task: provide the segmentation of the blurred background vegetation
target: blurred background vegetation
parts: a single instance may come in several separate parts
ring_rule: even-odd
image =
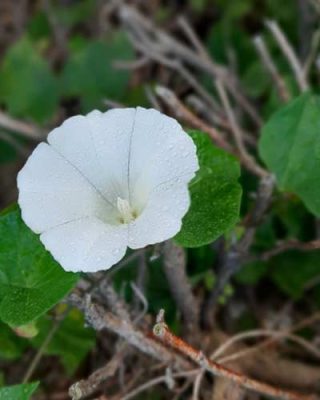
[[[196,89],[174,69],[141,54],[118,14],[119,2],[103,0],[0,0],[0,202],[1,210],[17,200],[16,175],[33,148],[54,127],[70,115],[86,113],[95,108],[103,110],[116,106],[155,106],[154,86],[161,84],[169,88],[187,104]],[[274,84],[255,48],[253,38],[261,34],[292,98],[299,94],[299,89],[291,68],[265,24],[266,20],[276,20],[295,49],[300,60],[306,61],[312,52],[317,55],[320,2],[304,0],[137,0],[126,2],[138,8],[147,19],[186,45],[191,46],[178,21],[182,15],[193,28],[204,47],[215,62],[227,66],[238,78],[246,95],[258,110],[264,121],[283,105]],[[320,235],[320,225],[296,196],[290,194],[276,193],[272,209],[258,229],[252,250],[252,256],[232,282],[228,283],[219,299],[219,322],[229,334],[263,326],[275,329],[284,329],[297,320],[316,312],[320,306],[320,251],[304,253],[296,251],[289,251],[271,258],[258,256],[275,246],[277,241],[293,238],[306,241]],[[35,394],[36,399],[68,399],[68,387],[77,380],[88,375],[112,356],[114,338],[99,334],[84,326],[82,314],[73,309],[57,328],[50,313],[23,331],[16,332],[0,322],[0,385],[20,383],[38,350],[50,335],[50,341],[44,349],[41,363],[34,372],[33,378],[41,381],[41,389]],[[179,333],[180,318],[158,258],[156,248],[148,253],[148,276],[145,293],[149,311],[153,316],[161,307],[166,309],[168,322]],[[196,295],[201,298],[214,287],[216,279],[215,263],[219,254],[218,244],[188,250],[188,274]],[[129,282],[137,280],[137,259],[114,272],[112,278],[117,290],[130,302],[135,297]],[[242,216],[251,207],[257,180],[244,171],[240,179],[243,187]],[[204,90],[214,98],[216,93],[211,81],[206,73],[190,67],[190,71]],[[153,400],[171,398],[165,387],[151,390],[137,398]],[[316,331],[305,329],[300,335],[319,344],[320,332],[319,326]],[[105,390],[111,392],[121,387],[121,377],[106,384]],[[255,138],[260,130],[244,117],[244,124]],[[319,71],[315,68],[311,73],[312,85],[316,91],[319,81]],[[65,314],[65,306],[60,304],[54,313]],[[313,357],[303,360],[312,365],[317,365]],[[191,398],[190,392],[182,393],[181,398]],[[122,378],[127,382],[131,373],[124,369],[127,375]]]

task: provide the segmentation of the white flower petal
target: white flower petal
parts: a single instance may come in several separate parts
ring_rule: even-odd
[[[29,158],[24,167],[19,173],[18,178],[19,197],[18,201],[22,211],[23,219],[30,228],[37,233],[41,233],[52,227],[60,224],[87,216],[95,216],[100,218],[105,221],[112,221],[115,217],[116,210],[108,202],[84,176],[74,167],[51,147],[44,143],[40,143]]]
[[[127,225],[121,225],[116,226],[105,224],[99,220],[94,218],[85,218],[79,220],[64,224],[51,229],[41,234],[40,238],[43,243],[57,261],[62,265],[65,270],[75,272],[79,271],[90,272],[94,272],[108,269],[117,262],[125,255],[127,246]]]
[[[76,271],[94,271],[108,268],[124,255],[128,241],[131,248],[138,248],[170,238],[180,230],[182,219],[190,205],[188,185],[198,168],[195,144],[175,120],[164,115],[155,110],[147,110],[139,107],[135,108],[112,110],[105,113],[95,111],[85,116],[76,116],[69,119],[49,134],[48,144],[40,144],[32,154],[18,177],[19,199],[23,218],[29,227],[38,233],[42,233],[41,238],[47,248],[65,269]]]
[[[103,113],[96,111],[92,112],[86,116],[76,116],[68,119],[59,127],[55,129],[49,134],[48,139],[49,144],[53,147],[79,169],[84,176],[97,187],[106,198],[116,206],[117,197],[128,198],[128,184],[127,180],[128,172],[128,163],[130,148],[130,138],[134,128],[136,109],[127,109],[116,109]]]
[[[156,110],[138,107],[136,112],[135,127],[131,141],[131,155],[129,172],[129,176],[131,197],[134,201],[138,201],[137,207],[140,208],[146,203],[149,193],[155,188],[160,185],[172,182],[179,184],[183,183],[187,183],[195,176],[195,171],[199,168],[196,153],[196,147],[191,139],[183,130],[176,120],[162,114]]]
[[[154,189],[151,194],[147,205],[140,216],[133,222],[129,224],[129,242],[128,246],[133,249],[141,248],[150,244],[159,243],[172,237],[180,231],[183,217],[187,211],[190,205],[190,200],[187,185],[167,183]]]

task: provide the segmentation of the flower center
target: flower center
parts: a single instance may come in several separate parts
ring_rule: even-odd
[[[121,217],[119,219],[122,224],[127,224],[131,222],[137,218],[137,214],[135,210],[132,209],[128,201],[119,197],[117,197],[117,208]]]

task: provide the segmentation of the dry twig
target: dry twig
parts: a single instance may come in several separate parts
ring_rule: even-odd
[[[227,151],[232,152],[232,148],[226,140],[224,139],[222,134],[213,127],[208,125],[194,114],[188,109],[184,105],[177,97],[173,91],[166,87],[162,86],[157,86],[155,89],[157,96],[174,112],[177,117],[182,119],[192,127],[203,130],[204,132],[208,133],[215,143],[220,147]]]
[[[164,246],[163,250],[164,256],[164,271],[169,284],[170,290],[180,312],[181,312],[186,332],[189,336],[194,334],[197,330],[197,328],[199,317],[198,307],[190,286],[186,272],[186,257],[185,250],[181,247],[178,246],[171,241],[167,241]]]
[[[304,70],[299,61],[292,46],[289,42],[284,33],[281,29],[277,22],[273,21],[266,21],[266,25],[281,49],[287,60],[294,74],[299,87],[302,92],[303,92],[309,89],[309,85],[306,79],[305,75]]]
[[[239,157],[243,164],[251,171],[256,175],[262,177],[268,175],[267,171],[258,165],[252,156],[248,153],[244,143],[243,137],[243,133],[236,119],[235,115],[233,111],[226,91],[222,82],[216,79],[216,87],[227,116],[230,124],[232,133],[239,153]]]
[[[229,248],[227,253],[223,255],[219,261],[217,280],[213,289],[204,305],[202,318],[204,324],[207,328],[211,328],[213,323],[214,308],[223,289],[231,278],[239,269],[247,259],[249,251],[254,239],[256,230],[263,218],[270,205],[275,182],[273,176],[269,175],[262,179],[259,186],[255,203],[253,209],[244,222],[245,226],[245,231],[242,237]]]
[[[84,313],[87,323],[97,331],[101,331],[103,329],[107,329],[125,340],[130,344],[138,349],[143,353],[147,354],[169,365],[185,370],[189,369],[192,365],[186,360],[169,350],[161,344],[126,322],[107,311],[101,306],[92,302],[90,296],[88,296],[84,299],[79,295],[75,293],[72,293],[67,300],[68,303],[76,307]]]
[[[259,259],[265,261],[267,261],[273,257],[284,252],[289,250],[312,251],[320,249],[320,240],[318,239],[308,242],[301,242],[297,240],[294,239],[286,241],[278,242],[278,244],[273,248],[269,250],[264,252],[258,256],[254,256],[249,260],[251,261],[255,259]]]
[[[38,140],[43,140],[45,136],[38,127],[30,123],[24,122],[13,118],[1,111],[0,112],[0,126],[10,131],[18,133],[24,136],[29,139]]]
[[[290,93],[284,80],[280,74],[275,63],[274,62],[262,37],[260,36],[256,36],[253,41],[257,51],[265,68],[270,75],[273,81],[278,92],[279,98],[285,103],[289,101],[291,97]]]
[[[314,395],[306,395],[285,390],[256,380],[239,373],[237,373],[217,363],[212,361],[204,355],[201,351],[197,350],[172,333],[164,321],[164,312],[162,309],[158,315],[156,324],[153,329],[154,335],[160,339],[165,345],[169,346],[183,354],[193,361],[198,365],[206,370],[216,376],[221,376],[229,379],[250,390],[252,390],[265,395],[286,400],[316,400],[319,398]]]
[[[139,11],[120,2],[119,7],[119,16],[134,46],[143,54],[154,59],[155,61],[163,63],[169,63],[172,58],[177,59],[183,64],[188,65],[208,74],[214,79],[222,79],[228,90],[250,117],[255,124],[259,127],[261,126],[261,118],[253,106],[243,94],[237,79],[230,71],[213,61],[208,55],[199,57],[199,51],[195,51],[177,40],[166,32],[156,27],[154,23],[145,17]],[[196,36],[193,31],[193,36]]]

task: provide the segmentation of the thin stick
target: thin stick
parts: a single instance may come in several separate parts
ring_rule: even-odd
[[[187,261],[186,256],[185,249],[176,245],[173,241],[168,241],[164,243],[163,252],[163,267],[169,286],[172,295],[182,316],[185,332],[191,337],[197,328],[199,317],[199,312],[196,299],[193,294],[192,290],[186,271],[186,265]]]
[[[273,338],[268,339],[261,343],[253,347],[246,349],[242,350],[238,352],[225,357],[219,360],[219,363],[224,363],[236,360],[237,359],[241,358],[264,348],[270,345],[275,342],[278,338],[273,337]],[[320,320],[320,312],[318,312],[298,323],[289,330],[287,331],[288,333],[297,331],[307,326],[308,326],[317,321]]]
[[[157,86],[155,90],[157,95],[161,98],[164,103],[167,104],[177,117],[183,119],[186,123],[195,128],[203,131],[209,134],[209,135],[217,145],[230,153],[239,157],[240,161],[246,169],[250,171],[257,176],[262,177],[268,176],[268,172],[261,167],[249,156],[244,157],[243,153],[234,151],[233,149],[218,130],[208,124],[190,111],[177,97],[174,92],[166,87],[161,86]]]
[[[272,34],[279,46],[287,60],[294,74],[299,87],[302,92],[309,90],[309,85],[306,80],[304,71],[298,59],[292,46],[289,42],[284,33],[279,26],[276,21],[270,21],[266,21],[266,25]]]
[[[39,140],[43,140],[45,136],[44,135],[39,129],[38,127],[30,123],[24,122],[13,118],[1,111],[0,112],[0,126],[10,131],[12,131],[20,134],[28,138],[28,139]]]
[[[265,68],[270,75],[273,81],[278,92],[279,98],[285,103],[289,101],[291,97],[290,93],[284,80],[280,74],[276,65],[273,60],[265,43],[262,37],[258,35],[254,38],[253,42],[258,53]]]
[[[175,112],[176,116],[181,118],[192,127],[202,130],[205,132],[207,132],[216,144],[227,151],[232,152],[232,149],[228,142],[222,137],[221,133],[214,128],[208,125],[203,121],[195,115],[188,109],[187,109],[177,97],[173,91],[166,87],[162,86],[157,86],[155,90],[159,98]]]
[[[271,336],[277,339],[286,338],[293,341],[297,343],[303,347],[313,355],[318,358],[320,358],[320,350],[318,349],[309,342],[303,338],[297,335],[287,332],[276,331],[261,329],[258,329],[240,333],[231,337],[217,349],[215,351],[209,358],[213,360],[218,360],[220,363],[221,355],[224,353],[233,345],[239,341],[250,338],[255,338],[261,336]]]
[[[122,397],[122,400],[127,400],[131,399],[135,397],[139,394],[143,392],[156,385],[167,382],[168,378],[165,374],[162,376],[158,377],[151,380],[145,383],[133,390],[133,391]],[[172,374],[172,378],[182,378],[186,377],[193,376],[199,372],[199,369],[194,369],[196,370],[187,371],[179,373]]]
[[[303,70],[307,80],[307,78],[310,72],[310,70],[314,62],[317,57],[318,52],[320,43],[320,29],[316,30],[313,36],[311,46],[310,52],[304,65]]]
[[[258,176],[262,177],[267,175],[267,171],[258,165],[253,158],[247,151],[243,141],[243,134],[240,127],[237,122],[236,118],[233,111],[223,84],[220,80],[216,80],[216,87],[230,123],[233,135],[239,154],[240,158],[250,171],[254,172]]]
[[[203,306],[202,320],[204,325],[209,329],[213,327],[213,322],[214,310],[217,304],[218,299],[223,289],[232,277],[241,267],[249,257],[249,251],[254,239],[257,228],[261,223],[272,201],[272,196],[275,183],[274,177],[271,175],[260,180],[255,203],[252,209],[246,217],[244,221],[245,229],[244,233],[240,239],[231,245],[231,246],[226,254],[224,250],[222,256],[217,258],[217,262],[218,272],[216,282],[211,292],[207,298]]]
[[[90,395],[98,389],[102,382],[106,381],[110,377],[114,376],[119,367],[119,365],[124,357],[128,352],[128,346],[122,342],[121,346],[108,363],[104,366],[94,371],[87,379],[79,381],[75,383],[70,387],[68,392],[72,399],[73,400],[79,400],[86,397]]]
[[[239,83],[236,77],[224,67],[214,62],[207,53],[205,57],[200,57],[199,53],[175,39],[166,32],[161,30],[154,25],[153,21],[145,17],[134,8],[121,4],[119,7],[119,16],[134,46],[147,56],[154,58],[156,54],[162,57],[166,55],[171,58],[173,55],[187,65],[194,67],[209,74],[215,79],[222,79],[229,91],[251,118],[254,123],[259,127],[261,126],[261,118],[255,109],[243,94],[239,87]]]
[[[191,43],[200,56],[207,61],[210,60],[208,56],[208,54],[205,48],[199,39],[197,35],[187,19],[183,16],[180,16],[177,21],[179,26],[180,26],[184,33]]]
[[[202,381],[205,371],[202,369],[198,374],[195,379],[193,385],[193,387],[192,400],[199,400],[199,395]]]
[[[157,95],[161,98],[163,102],[169,106],[171,110],[175,113],[176,117],[183,119],[186,123],[195,128],[205,132],[209,134],[209,135],[217,145],[232,154],[239,157],[240,161],[245,168],[257,176],[262,177],[266,177],[269,173],[261,167],[254,163],[252,160],[250,161],[241,154],[233,149],[218,130],[208,124],[193,113],[183,104],[171,90],[166,87],[161,86],[157,86],[155,90]]]
[[[279,254],[289,250],[312,251],[320,249],[320,239],[317,239],[306,243],[295,240],[291,240],[280,242],[274,248],[263,253],[258,258],[264,261],[268,261],[271,258]]]
[[[84,299],[76,293],[72,293],[67,300],[68,304],[72,305],[83,311],[88,324],[92,326],[95,330],[100,331],[103,329],[107,329],[127,341],[131,345],[140,350],[140,351],[168,364],[175,366],[180,369],[188,369],[191,365],[187,360],[169,350],[159,342],[146,335],[141,331],[137,329],[127,322],[109,312],[99,305],[92,302],[90,296],[86,296]]]
[[[186,356],[204,369],[216,376],[227,378],[237,383],[241,386],[259,393],[277,398],[280,398],[286,400],[315,400],[318,398],[313,395],[307,395],[301,394],[275,387],[266,383],[260,382],[244,375],[233,371],[211,360],[202,353],[201,351],[197,350],[172,333],[164,321],[164,312],[162,309],[158,315],[156,324],[153,329],[154,335],[160,339],[164,344],[173,348]]]
[[[29,153],[27,149],[12,135],[4,131],[0,131],[0,140],[2,140],[6,142],[10,145],[22,156],[26,157]]]
[[[27,383],[32,376],[38,365],[47,348],[47,347],[53,338],[56,332],[60,326],[62,319],[61,319],[54,321],[53,325],[44,340],[28,368],[23,378],[22,383]]]

